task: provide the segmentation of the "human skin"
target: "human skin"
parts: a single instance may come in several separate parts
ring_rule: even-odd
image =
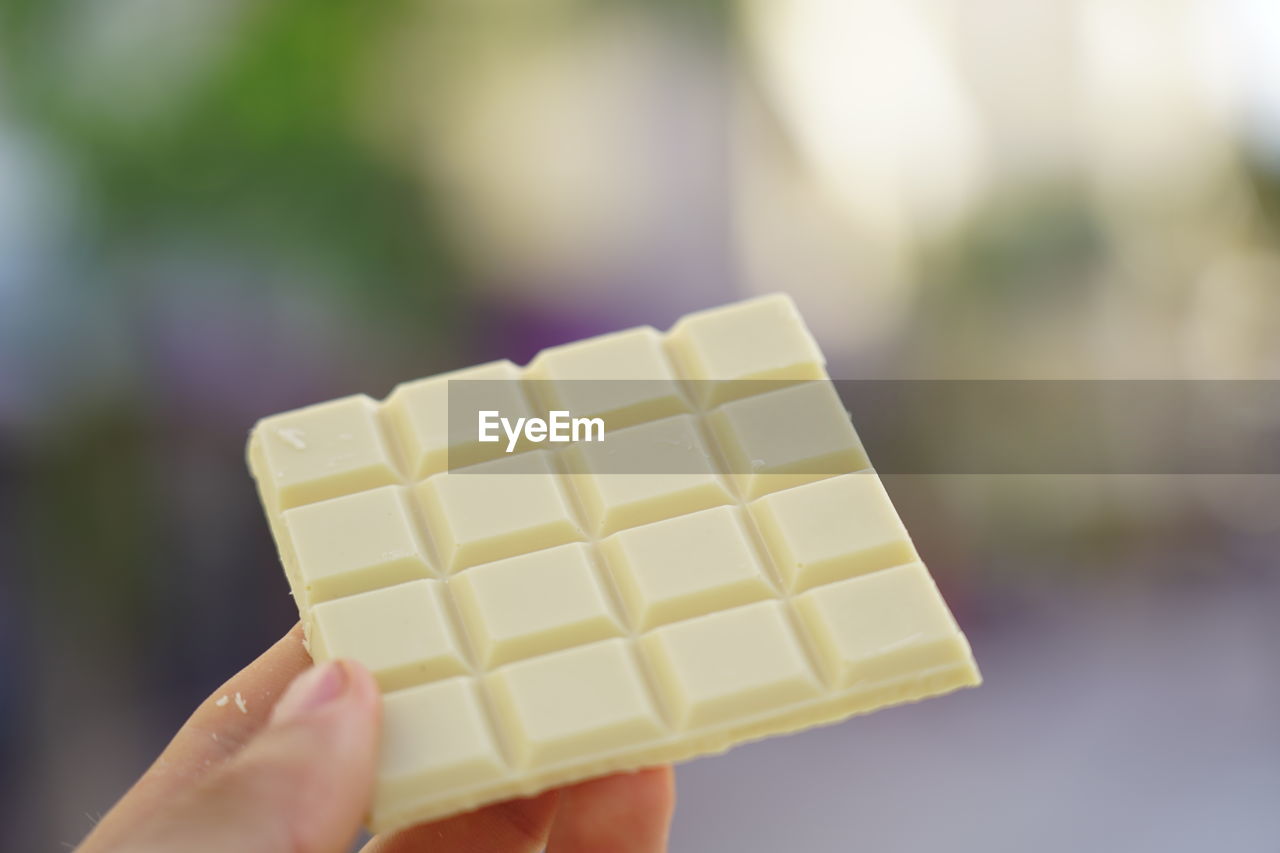
[[[380,695],[371,673],[351,660],[314,666],[303,646],[300,625],[203,701],[148,770],[82,842],[80,853],[142,853],[146,851],[244,851],[248,853],[348,853],[371,802],[380,729]],[[529,798],[511,800],[372,839],[362,853],[472,853],[537,853],[654,853],[665,850],[674,802],[673,774],[668,766],[594,779]],[[244,701],[244,713],[230,700],[236,696]]]

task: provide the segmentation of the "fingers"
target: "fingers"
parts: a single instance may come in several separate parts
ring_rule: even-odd
[[[549,791],[535,797],[507,801],[432,823],[421,824],[387,836],[378,836],[362,849],[362,853],[416,853],[427,850],[448,853],[535,853],[544,849],[558,805],[558,791]]]
[[[669,766],[589,780],[562,790],[560,806],[547,847],[547,853],[658,853],[667,849],[667,840],[674,807],[674,776]]]
[[[278,642],[224,684],[199,706],[144,775],[94,829],[93,839],[109,840],[129,832],[138,822],[222,764],[265,725],[275,701],[295,677],[312,665],[303,644],[301,624],[298,624]]]
[[[660,853],[667,849],[667,839],[674,806],[674,776],[668,766],[594,779],[532,798],[505,802],[433,823],[422,824],[388,836],[378,836],[362,849],[362,853],[417,853],[428,850],[439,853],[536,853],[546,847],[547,853]]]
[[[218,688],[197,707],[136,787],[146,787],[159,780],[165,792],[171,792],[174,786],[196,781],[214,766],[236,752],[266,725],[273,706],[293,680],[313,664],[303,644],[301,624],[296,624],[289,632],[255,660]]]
[[[341,853],[348,850],[368,809],[372,793],[379,732],[380,698],[374,678],[361,666],[341,661],[319,665],[295,679],[273,710],[265,727],[249,744],[204,779],[143,820],[128,835],[128,851],[245,851],[249,853]],[[87,844],[85,850],[118,849]]]

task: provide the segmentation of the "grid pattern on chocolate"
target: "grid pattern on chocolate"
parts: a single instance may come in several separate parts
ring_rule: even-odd
[[[662,380],[653,399],[637,399],[633,388],[609,402],[639,445],[663,440],[699,457],[699,464],[680,473],[621,474],[593,469],[589,446],[555,452],[523,446],[516,455],[480,460],[465,472],[442,470],[450,436],[442,428],[440,382],[450,377],[518,379],[521,371],[506,361],[400,386],[381,405],[362,395],[267,418],[255,429],[248,454],[316,658],[353,657],[370,664],[384,689],[387,726],[372,825],[383,830],[606,772],[718,751],[741,740],[792,730],[978,682],[968,646],[918,557],[830,385],[816,347],[789,300],[768,297],[684,318],[665,336],[646,328],[554,348],[527,367],[541,384],[581,375],[594,343],[625,354],[633,378]],[[704,382],[771,379],[758,396],[783,394],[819,422],[780,430],[754,398]],[[374,596],[422,601],[423,619],[382,632],[353,631]],[[738,358],[734,322],[753,333],[772,329],[773,343],[756,348],[741,371],[726,366]],[[508,405],[543,415],[561,400],[539,392],[509,399]],[[771,465],[752,466],[751,454],[768,452]]]

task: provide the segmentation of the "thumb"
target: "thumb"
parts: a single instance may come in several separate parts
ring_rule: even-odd
[[[366,669],[349,661],[335,661],[312,667],[294,680],[274,708],[266,728],[229,762],[155,818],[129,848],[135,850],[245,851],[252,853],[341,853],[349,849],[371,801],[379,736],[380,699],[376,683]]]

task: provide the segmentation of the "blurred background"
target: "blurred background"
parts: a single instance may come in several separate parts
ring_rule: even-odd
[[[0,846],[21,851],[72,846],[136,777],[196,703],[297,619],[242,457],[248,428],[259,416],[348,393],[385,394],[396,382],[635,324],[665,326],[682,313],[759,292],[790,291],[816,331],[838,378],[1280,378],[1280,7],[1270,0],[735,0],[692,2],[441,0],[4,0],[0,5]],[[1275,851],[1280,840],[1280,487],[1275,476],[893,476],[887,485],[975,646],[985,687],[683,765],[673,850]]]

